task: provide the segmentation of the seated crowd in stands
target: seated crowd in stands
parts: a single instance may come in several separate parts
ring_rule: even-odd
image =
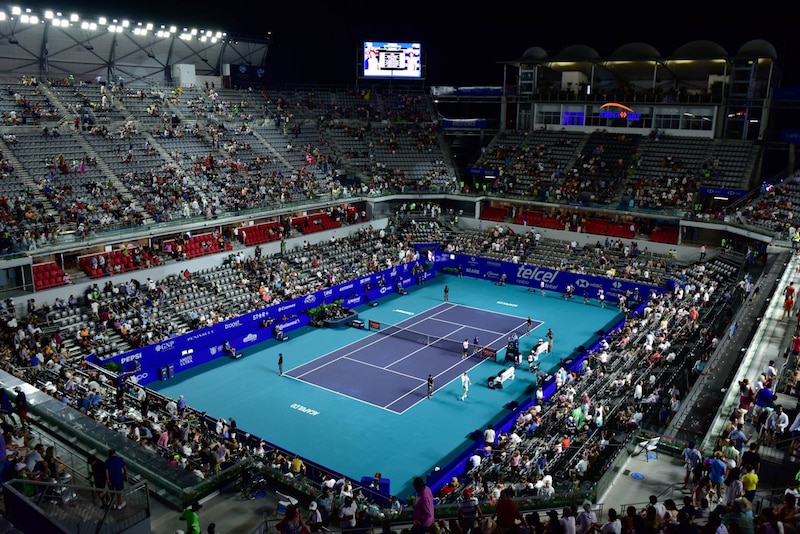
[[[678,409],[684,393],[674,384],[689,361],[683,349],[694,334],[699,334],[699,347],[693,350],[704,360],[715,345],[707,323],[733,314],[721,288],[740,286],[704,262],[675,274],[684,285],[672,293],[646,295],[630,294],[621,306],[626,322],[596,349],[575,373],[561,368],[554,372],[558,391],[546,401],[539,390],[536,403],[520,414],[512,430],[494,437],[474,454],[467,470],[452,493],[454,499],[468,486],[481,498],[491,502],[499,488],[512,487],[521,494],[546,495],[600,475],[618,449],[607,445],[617,434],[629,434],[647,421],[665,425]],[[38,323],[41,312],[35,311],[20,321],[6,314],[2,360],[4,368],[154,451],[173,457],[180,467],[194,471],[198,477],[211,475],[227,462],[253,453],[258,444],[245,441],[232,422],[212,421],[186,407],[185,401],[160,398],[129,380],[117,382],[89,367],[83,356],[102,343],[109,330],[125,336],[132,347],[153,342],[233,316],[233,312],[210,306],[196,321],[176,329],[178,322],[168,311],[194,292],[215,296],[219,288],[187,270],[159,281],[94,284],[84,297],[88,318],[76,332],[77,356],[72,356],[60,334],[44,335]],[[412,221],[392,231],[363,228],[349,237],[313,245],[307,242],[292,254],[270,256],[233,254],[226,261],[248,293],[247,309],[255,309],[370,273],[414,258],[410,244],[419,239],[429,242],[430,233],[441,231],[437,222],[418,224]],[[494,227],[479,238],[488,248],[503,251],[517,241]],[[132,309],[139,323],[131,327],[117,315]],[[600,264],[600,254],[589,254],[587,260]],[[78,306],[77,298],[59,306]],[[452,243],[462,243],[464,238],[456,233]]]

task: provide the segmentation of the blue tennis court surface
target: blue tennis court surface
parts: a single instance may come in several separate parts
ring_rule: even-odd
[[[500,351],[506,347],[513,332],[522,337],[527,331],[526,319],[518,317],[450,303],[444,303],[394,325],[381,325],[385,333],[366,333],[364,338],[290,370],[285,375],[359,401],[400,414],[427,398],[427,374],[434,376],[435,391],[481,363],[484,359],[480,352],[474,352],[473,339],[478,336],[480,346]],[[460,347],[465,339],[469,341],[469,358],[462,359]],[[543,323],[533,320],[532,331]],[[398,333],[395,326],[406,330]]]

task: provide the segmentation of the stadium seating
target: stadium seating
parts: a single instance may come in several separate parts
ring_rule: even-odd
[[[58,264],[54,262],[47,262],[49,263],[35,264],[32,267],[32,272],[34,285],[34,289],[38,291],[55,287],[61,286],[66,284],[64,272]]]

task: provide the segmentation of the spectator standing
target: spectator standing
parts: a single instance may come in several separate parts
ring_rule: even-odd
[[[307,522],[311,533],[314,534],[319,533],[324,531],[324,527],[323,523],[322,516],[318,508],[318,505],[316,501],[312,501],[309,505],[309,514]]]
[[[285,514],[281,521],[276,526],[277,530],[282,534],[299,534],[303,528],[308,529],[308,528],[300,513],[300,510],[296,504],[289,504],[286,508]]]
[[[417,492],[417,496],[414,505],[412,534],[425,534],[431,529],[435,522],[433,496],[430,488],[426,485],[421,477],[416,477],[413,482],[413,486]]]
[[[501,532],[511,534],[519,534],[521,527],[527,529],[527,522],[517,507],[513,499],[513,488],[506,488],[501,491],[492,519],[496,521],[497,525]]]
[[[447,285],[445,285],[444,289],[444,293],[443,298],[444,302],[449,302],[449,286]]]
[[[185,509],[179,518],[186,521],[186,525],[185,534],[200,534],[201,531],[198,513],[197,513],[203,506],[196,502],[189,507]]]
[[[782,405],[777,405],[773,411],[769,413],[765,424],[766,434],[764,437],[767,446],[777,442],[789,425],[788,415],[783,410]]]
[[[608,511],[608,520],[601,525],[596,524],[592,525],[594,529],[604,534],[621,534],[622,530],[622,524],[619,518],[616,509],[610,507]]]
[[[727,468],[726,464],[723,460],[723,455],[721,451],[715,451],[710,466],[710,470],[709,477],[711,481],[715,498],[721,500],[723,493],[723,485]]]
[[[18,416],[20,420],[20,425],[24,428],[28,427],[28,423],[27,419],[28,413],[28,405],[26,395],[22,390],[21,386],[17,385],[14,389],[16,394],[15,401],[15,411]]]
[[[581,534],[585,533],[592,526],[597,523],[598,519],[596,514],[592,509],[592,503],[588,500],[583,502],[581,511],[576,515],[576,531]]]
[[[733,440],[735,448],[739,451],[740,455],[743,454],[744,446],[747,442],[749,438],[744,431],[744,424],[737,424],[736,428],[730,432],[727,439]]]
[[[96,491],[94,494],[99,498],[101,507],[107,506],[105,490],[107,483],[106,469],[104,463],[94,455],[90,454],[88,457],[89,473],[90,478]]]
[[[467,488],[463,493],[463,499],[459,505],[458,512],[459,523],[464,533],[468,534],[472,532],[483,517],[482,511],[478,499],[474,496],[472,488]]]
[[[758,442],[751,442],[747,450],[742,455],[741,461],[742,465],[749,465],[753,467],[753,472],[758,475],[760,472],[760,463],[761,461],[759,453],[757,452],[758,446]]]
[[[111,490],[116,492],[116,503],[111,507],[114,509],[121,509],[127,505],[122,499],[122,492],[124,488],[124,483],[127,473],[127,468],[123,459],[116,454],[116,449],[110,448],[108,454],[108,458],[105,463],[106,475],[108,486]]]
[[[756,492],[757,486],[759,479],[758,475],[755,473],[752,465],[746,464],[744,466],[744,475],[741,476],[741,481],[745,499],[746,498],[751,502],[753,502]]]
[[[283,355],[284,354],[280,353],[279,354],[278,362],[279,376],[282,376],[283,374]]]
[[[702,455],[698,449],[697,450],[696,442],[690,441],[687,446],[682,452],[682,457],[684,461],[685,474],[683,488],[685,489],[689,489],[689,484],[691,478],[692,480],[692,488],[696,482],[692,474],[699,463],[702,462]]]
[[[431,399],[433,394],[434,388],[434,379],[430,373],[427,379],[427,399]]]
[[[488,424],[486,429],[484,431],[484,446],[493,447],[495,443],[496,437],[496,432],[494,429],[492,424]]]

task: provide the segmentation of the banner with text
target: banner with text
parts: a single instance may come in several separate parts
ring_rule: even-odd
[[[414,267],[422,268],[426,260],[420,259],[364,276],[330,288],[325,288],[307,295],[256,310],[231,319],[131,351],[106,358],[90,356],[89,361],[101,366],[111,362],[119,364],[124,372],[133,375],[143,385],[191,368],[222,356],[222,346],[228,340],[237,351],[274,338],[278,330],[285,334],[309,324],[310,318],[305,312],[310,309],[342,299],[342,307],[353,308],[398,292],[400,287],[406,289],[433,277],[436,272],[432,269],[413,274]]]
[[[615,299],[621,294],[637,292],[643,299],[653,291],[660,293],[666,288],[619,278],[607,278],[583,274],[503,261],[475,256],[448,253],[444,251],[437,251],[436,269],[449,268],[459,270],[463,275],[498,282],[505,276],[505,283],[524,286],[539,290],[543,288],[548,291],[565,293],[567,285],[572,285],[575,289],[574,295],[582,298],[584,294],[593,299],[597,297],[598,290],[602,288],[607,300]]]

